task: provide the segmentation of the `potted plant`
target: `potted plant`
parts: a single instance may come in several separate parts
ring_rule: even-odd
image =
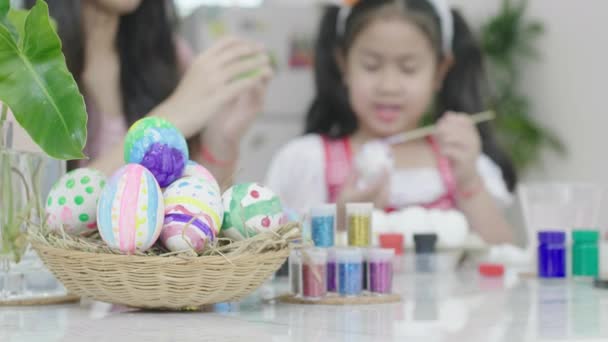
[[[42,0],[38,0],[34,7],[28,11],[11,8],[10,0],[0,0],[0,100],[2,107],[0,114],[0,287],[0,302],[9,297],[10,267],[19,263],[28,246],[26,227],[44,225],[44,213],[40,186],[45,170],[45,162],[52,158],[60,160],[81,159],[87,135],[86,127],[87,117],[84,100],[73,77],[67,68],[59,37],[50,18],[47,4]],[[17,122],[45,153],[20,152],[11,147],[12,123],[7,122],[9,108]]]
[[[559,137],[532,118],[530,102],[527,96],[519,91],[522,71],[521,64],[531,60],[540,58],[535,46],[538,39],[544,32],[544,26],[540,21],[530,20],[526,17],[527,0],[503,0],[499,11],[485,22],[481,29],[481,46],[489,67],[491,83],[494,87],[490,105],[497,114],[497,133],[501,143],[510,153],[518,169],[524,171],[538,162],[542,150],[547,148],[560,154],[565,154],[566,150]]]

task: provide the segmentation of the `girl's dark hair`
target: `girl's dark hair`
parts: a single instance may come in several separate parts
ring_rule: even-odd
[[[120,82],[124,116],[125,122],[129,125],[143,117],[153,108],[168,97],[176,87],[179,80],[179,76],[174,38],[175,13],[172,1],[154,0],[152,1],[143,1],[135,11],[121,17],[116,44],[120,55]],[[84,37],[81,19],[81,0],[46,0],[51,15],[57,23],[58,34],[61,38],[68,68],[80,85],[84,64]],[[28,9],[35,4],[36,0],[26,0],[25,5]]]
[[[316,44],[315,67],[316,97],[313,101],[306,119],[306,133],[313,133],[339,138],[353,134],[357,128],[357,119],[349,103],[348,95],[336,57],[337,52],[347,54],[355,38],[371,21],[380,15],[392,15],[400,13],[416,24],[428,37],[437,52],[438,61],[443,57],[441,35],[441,21],[434,8],[428,0],[360,0],[351,10],[339,34],[338,29],[338,20],[340,9],[336,6],[328,6],[322,18]],[[454,38],[452,44],[452,51],[455,63],[447,74],[442,87],[436,98],[433,114],[435,121],[447,111],[477,113],[485,110],[487,94],[483,91],[487,88],[482,51],[462,15],[457,10],[452,10],[454,21]],[[483,150],[500,168],[510,191],[514,190],[517,180],[515,169],[511,160],[495,141],[491,126],[487,124],[480,124],[479,129],[482,140]]]

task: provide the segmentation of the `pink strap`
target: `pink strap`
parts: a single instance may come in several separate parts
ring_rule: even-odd
[[[437,161],[439,173],[444,185],[447,190],[446,194],[441,197],[437,200],[424,206],[425,208],[442,209],[444,210],[456,208],[456,183],[453,175],[453,171],[450,162],[447,157],[442,155],[439,145],[434,138],[430,137],[428,139]]]
[[[339,195],[351,172],[352,166],[352,151],[349,139],[348,138],[338,139],[333,139],[323,136],[322,139],[325,152],[325,175],[329,202],[334,204],[337,200]]]

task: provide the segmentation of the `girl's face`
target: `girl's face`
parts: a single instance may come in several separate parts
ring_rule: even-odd
[[[111,13],[119,15],[124,15],[129,14],[136,10],[139,6],[143,0],[93,0],[99,7]],[[159,1],[157,0],[151,0],[154,1]]]
[[[376,137],[385,137],[415,128],[431,103],[435,92],[441,83],[448,66],[438,66],[436,52],[427,36],[414,24],[400,17],[374,19],[357,35],[345,59],[339,58],[349,95],[350,103],[358,119],[360,132]]]

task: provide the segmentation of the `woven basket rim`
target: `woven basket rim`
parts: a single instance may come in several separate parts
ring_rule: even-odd
[[[73,257],[82,256],[88,256],[95,255],[110,262],[126,262],[130,261],[145,262],[159,262],[164,261],[174,265],[176,261],[187,262],[208,262],[217,260],[226,262],[237,261],[240,259],[267,254],[274,254],[281,253],[286,249],[290,249],[289,245],[277,250],[270,250],[259,253],[245,252],[237,254],[216,255],[208,256],[203,255],[199,256],[179,255],[134,255],[114,254],[102,252],[96,252],[71,249],[67,249],[47,244],[37,241],[29,241],[34,249],[44,251],[50,251],[57,255],[62,254]]]

